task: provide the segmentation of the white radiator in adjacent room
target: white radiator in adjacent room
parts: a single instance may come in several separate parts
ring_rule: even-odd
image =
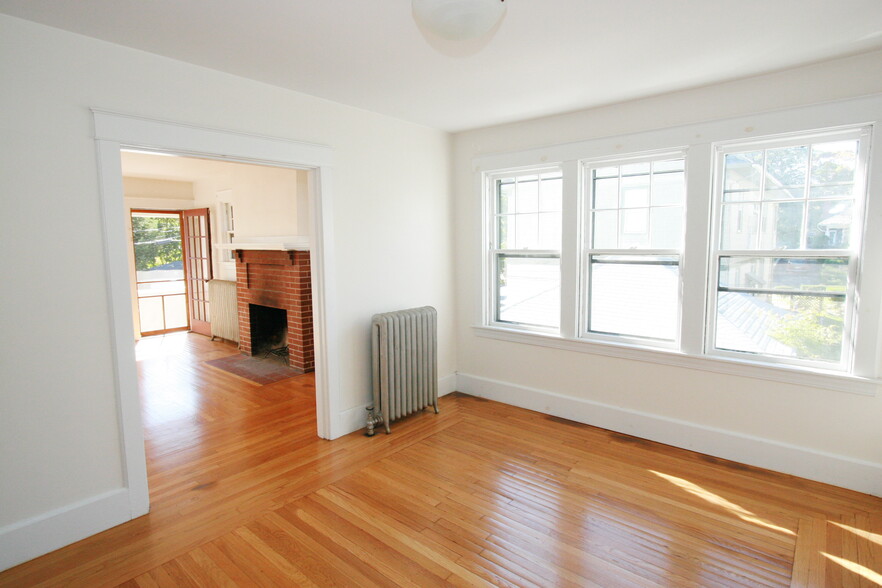
[[[209,296],[211,307],[211,328],[212,340],[216,337],[235,342],[239,342],[238,308],[236,282],[232,281],[213,279],[208,282]]]

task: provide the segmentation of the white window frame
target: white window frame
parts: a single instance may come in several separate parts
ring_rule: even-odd
[[[755,141],[735,141],[723,142],[715,144],[714,161],[713,217],[711,223],[711,255],[708,273],[708,290],[705,349],[708,356],[735,359],[752,357],[750,353],[716,348],[717,283],[720,259],[726,257],[780,258],[785,257],[809,259],[848,258],[847,283],[844,305],[843,344],[845,348],[838,363],[755,354],[754,358],[757,362],[851,372],[855,352],[849,342],[854,341],[857,304],[857,284],[861,271],[860,251],[867,219],[865,211],[869,194],[866,175],[872,138],[872,126],[865,125],[845,129],[821,129],[774,137],[765,137]],[[721,244],[724,168],[725,154],[754,150],[785,147],[839,140],[859,140],[854,181],[855,189],[853,212],[854,223],[849,249],[798,249],[781,251],[766,249],[722,249]]]
[[[562,250],[520,249],[501,249],[496,247],[499,241],[497,217],[498,213],[498,200],[496,192],[496,182],[504,178],[562,172],[561,166],[550,165],[497,171],[484,175],[484,187],[481,193],[486,194],[484,216],[484,241],[487,245],[484,261],[484,286],[485,298],[483,302],[484,314],[487,324],[498,328],[550,334],[560,333],[558,328],[499,320],[499,310],[497,290],[498,260],[501,255],[509,257],[530,257],[552,259],[558,259],[560,265]]]
[[[679,159],[683,159],[686,180],[684,201],[682,205],[684,214],[682,227],[685,232],[686,220],[685,212],[688,200],[688,181],[689,175],[687,153],[688,149],[674,149],[631,154],[610,158],[593,158],[580,161],[580,207],[582,211],[579,268],[579,307],[577,316],[579,320],[578,338],[599,342],[619,343],[649,348],[679,349],[683,296],[683,278],[679,268],[683,264],[685,253],[684,244],[685,238],[681,238],[680,249],[596,249],[592,246],[593,240],[593,225],[591,217],[593,196],[591,171],[598,168]],[[628,255],[630,254],[644,256],[674,256],[678,258],[678,271],[677,304],[675,321],[678,327],[672,341],[630,335],[605,333],[589,330],[591,285],[590,257],[594,255]]]
[[[854,351],[847,371],[818,366],[763,362],[750,357],[733,357],[709,352],[707,318],[712,311],[710,277],[715,270],[716,230],[712,214],[716,146],[768,137],[777,138],[882,124],[882,94],[824,104],[618,136],[479,157],[474,160],[475,191],[483,196],[475,212],[483,215],[481,258],[485,279],[481,281],[480,302],[473,329],[476,335],[486,338],[774,381],[809,387],[875,396],[882,384],[882,271],[858,271],[862,268],[882,268],[882,198],[874,193],[882,189],[882,149],[869,147],[861,249],[856,254],[855,300],[869,301],[854,307],[852,339]],[[591,340],[580,337],[582,298],[582,238],[584,215],[580,202],[583,161],[656,151],[672,151],[687,150],[687,191],[685,241],[680,266],[682,286],[679,349],[648,347],[640,342]],[[488,209],[488,177],[496,173],[557,166],[563,169],[563,216],[561,260],[561,323],[559,333],[537,332],[493,323],[488,288]]]

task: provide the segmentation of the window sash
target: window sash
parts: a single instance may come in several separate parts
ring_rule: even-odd
[[[580,200],[584,209],[579,304],[577,336],[583,339],[662,348],[678,348],[680,339],[682,304],[682,278],[680,267],[686,222],[685,210],[688,200],[688,158],[685,150],[665,150],[635,154],[616,158],[604,158],[581,161],[582,176]],[[674,298],[669,310],[671,314],[660,322],[647,312],[657,300],[640,299],[640,292],[630,288],[616,292],[613,283],[602,284],[595,272],[596,267],[605,263],[608,277],[617,278],[624,283],[637,279],[638,266],[649,267],[660,263],[677,268],[674,283],[667,286],[663,295]],[[616,244],[628,235],[623,214],[646,211],[646,235],[644,246],[608,247],[609,238],[597,243],[597,213],[616,218]],[[654,235],[653,210],[679,210],[677,242],[680,248],[672,249],[653,248]],[[682,173],[681,197],[678,202],[656,202],[656,178]],[[644,177],[646,186],[645,202],[627,201],[622,192],[624,179],[630,177]],[[599,203],[595,190],[599,182],[610,182],[615,178],[619,179],[616,184],[617,196],[613,207],[610,202]],[[622,316],[615,308],[630,299],[632,303],[631,318],[615,320],[614,315]],[[670,323],[664,330],[668,335],[660,336],[661,324]],[[660,272],[650,272],[655,278],[662,277]]]
[[[485,287],[487,295],[485,315],[487,324],[506,328],[557,334],[560,328],[560,296],[561,273],[560,264],[561,252],[560,245],[554,249],[538,248],[553,242],[542,234],[542,222],[549,215],[557,215],[558,235],[562,226],[561,211],[548,207],[548,199],[543,204],[542,182],[553,181],[562,182],[563,172],[557,165],[532,168],[491,174],[486,177],[488,246],[485,276]],[[502,295],[528,296],[534,294],[547,301],[550,295],[547,291],[532,291],[531,288],[542,288],[543,272],[541,266],[529,268],[529,264],[520,264],[517,287],[513,289],[513,284],[502,285],[499,280],[508,260],[556,260],[556,298],[549,311],[530,307],[530,300],[524,301],[518,305],[512,305],[511,299],[505,300]],[[535,216],[536,226],[536,237],[532,246],[517,248],[509,248],[519,244],[516,227],[514,238],[502,243],[501,227],[502,219],[515,219],[519,216],[530,222]],[[531,205],[528,210],[518,209],[520,202],[506,200],[507,209],[501,210],[500,202],[502,186],[532,182],[537,181],[535,211]],[[547,317],[549,313],[555,314],[555,321],[538,322],[536,317]]]
[[[757,141],[736,141],[718,144],[715,150],[713,211],[711,233],[711,262],[707,278],[708,287],[707,312],[705,318],[705,356],[727,358],[744,358],[772,365],[787,365],[850,372],[854,362],[854,350],[850,342],[854,340],[856,291],[856,285],[859,272],[859,251],[862,246],[863,228],[866,221],[864,211],[867,196],[866,177],[869,149],[868,127],[826,132],[799,132],[780,138],[770,138]],[[722,240],[724,229],[724,211],[726,207],[725,164],[727,154],[763,151],[762,183],[766,181],[766,160],[769,151],[805,145],[809,147],[809,156],[801,197],[790,200],[771,200],[762,198],[766,187],[755,200],[760,207],[769,202],[790,202],[803,203],[806,209],[802,210],[800,243],[796,249],[776,249],[756,243],[753,249],[726,248]],[[840,343],[841,351],[837,360],[806,357],[787,357],[774,352],[765,353],[754,351],[734,350],[719,346],[720,331],[727,329],[721,323],[721,293],[734,292],[745,298],[754,295],[761,297],[791,296],[791,302],[794,298],[842,300],[843,313]],[[847,249],[810,248],[808,241],[808,205],[832,200],[829,198],[813,198],[810,193],[811,185],[811,146],[820,144],[858,140],[851,199],[851,208],[850,241]],[[802,262],[826,259],[845,259],[847,282],[843,291],[834,293],[823,293],[795,290],[791,292],[720,288],[721,262],[722,258],[772,258]],[[803,343],[813,338],[822,339],[829,329],[816,328],[814,334],[804,336]],[[805,318],[798,310],[791,315],[795,322]],[[783,339],[794,341],[793,335]]]
[[[672,348],[677,345],[680,330],[681,300],[680,253],[676,251],[657,252],[651,251],[628,252],[616,251],[612,252],[593,252],[586,255],[583,271],[588,284],[583,293],[585,310],[581,325],[580,337],[591,339],[628,342],[636,345]],[[641,289],[647,279],[657,281],[651,298],[647,299],[644,295],[647,291]],[[603,274],[618,280],[617,286],[605,282]],[[620,284],[636,281],[643,282],[622,289]],[[657,312],[671,313],[658,318]],[[620,306],[624,304],[629,305],[624,313]],[[673,276],[669,275],[671,268],[675,268]]]
[[[493,324],[557,333],[560,326],[560,254],[555,252],[493,251],[493,261]],[[508,266],[508,261],[551,261],[557,264],[537,263],[531,268],[529,263],[521,264],[520,272],[514,271],[514,276],[506,276],[511,283],[502,285],[503,267]],[[549,281],[548,270],[544,265],[555,265],[556,275]],[[556,285],[551,283],[556,277]]]

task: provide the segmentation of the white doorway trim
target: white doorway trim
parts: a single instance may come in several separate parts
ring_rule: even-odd
[[[120,149],[124,147],[232,161],[308,170],[312,237],[310,255],[313,301],[316,377],[317,435],[330,440],[344,433],[339,426],[339,380],[337,376],[337,337],[333,274],[334,261],[332,223],[332,150],[328,147],[281,139],[143,118],[93,109],[104,235],[104,245],[114,357],[115,380],[123,455],[122,471],[125,485],[128,490],[131,518],[147,514],[149,506],[145,450],[139,403],[126,240],[123,220],[125,215],[123,194]]]

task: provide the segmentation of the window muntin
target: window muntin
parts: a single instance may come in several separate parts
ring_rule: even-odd
[[[733,353],[767,361],[822,366],[831,369],[847,369],[851,351],[846,343],[851,327],[859,234],[856,212],[863,205],[860,129],[829,136],[808,135],[776,144],[732,145],[720,150],[717,218],[718,238],[711,287],[713,292],[710,345],[715,353]]]
[[[490,263],[492,267],[492,321],[510,326],[558,331],[560,324],[560,268],[562,192],[562,172],[556,168],[496,176],[491,179],[493,188],[492,217],[492,235],[490,251]]]
[[[685,158],[683,154],[667,154],[635,161],[586,163],[583,168],[586,182],[584,193],[587,201],[588,229],[585,237],[583,309],[583,337],[607,336],[637,338],[644,344],[663,344],[676,342],[679,329],[680,284],[679,265],[682,246],[686,184]]]

